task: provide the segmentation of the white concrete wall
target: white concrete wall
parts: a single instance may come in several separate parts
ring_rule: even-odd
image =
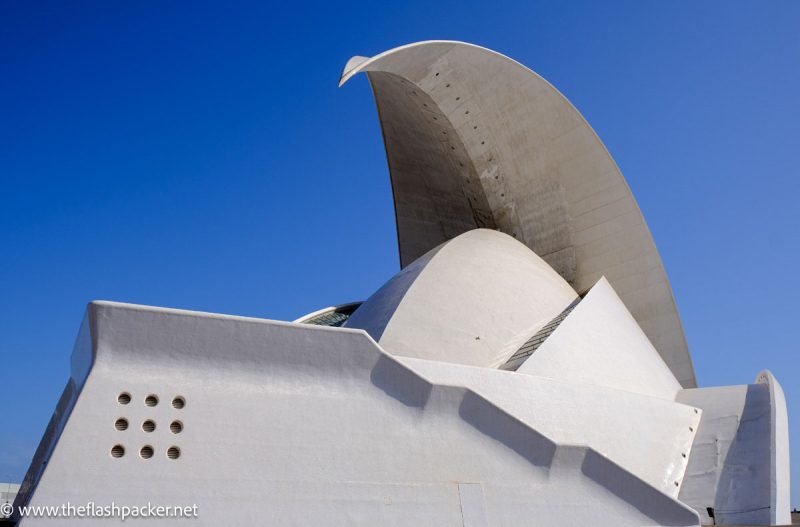
[[[747,385],[684,390],[677,395],[676,401],[700,407],[703,412],[697,435],[692,447],[683,485],[678,499],[697,510],[704,524],[712,524],[713,520],[707,513],[707,507],[717,508],[717,497],[719,480],[727,458],[731,445],[735,440],[744,408],[748,389]]]
[[[526,340],[576,299],[577,295],[564,280],[526,246],[505,234],[484,228],[465,233],[443,244],[404,269],[360,306],[348,321],[346,327],[364,329],[388,352],[396,355],[495,368],[504,363]]]
[[[529,525],[532,518],[544,525],[697,525],[697,514],[590,448],[557,443],[505,411],[501,405],[465,387],[433,383],[382,351],[364,332],[99,302],[89,308],[93,364],[42,474],[31,486],[30,505],[95,502],[125,504],[198,505],[199,516],[191,525],[375,525],[500,526]],[[22,527],[41,525],[119,525],[118,519],[55,520],[23,519]],[[155,457],[142,460],[137,451],[145,444],[153,446]],[[149,434],[139,427],[144,419],[154,419],[158,428]],[[123,458],[110,457],[109,450],[118,443],[127,449]],[[117,431],[113,422],[122,416],[130,421],[130,429]],[[167,459],[166,448],[175,445],[182,449],[179,459]],[[176,419],[182,420],[184,431],[174,435],[167,424]],[[174,409],[169,402],[176,394],[185,398],[185,408]],[[159,405],[150,408],[143,403],[147,394],[159,395]],[[116,401],[122,391],[133,398],[126,406]],[[149,520],[153,524],[175,524],[175,520]]]
[[[606,279],[602,277],[581,301],[544,342],[519,368],[517,372],[545,377],[572,383],[604,386],[662,398],[672,401],[681,386]]]
[[[756,378],[756,383],[768,386],[770,395],[770,520],[773,525],[787,524],[791,523],[790,488],[790,468],[789,445],[788,412],[784,392],[774,375],[768,370],[763,370]]]
[[[702,418],[686,472],[685,483],[680,492],[679,499],[697,510],[704,524],[712,524],[713,520],[707,515],[707,507],[714,507],[716,524],[745,525],[782,525],[791,523],[789,497],[788,423],[784,396],[780,386],[770,372],[764,371],[758,375],[756,384],[684,390],[678,393],[677,401],[703,408]]]

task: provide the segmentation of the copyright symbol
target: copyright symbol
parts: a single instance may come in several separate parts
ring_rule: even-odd
[[[6,504],[0,505],[0,514],[2,514],[2,516],[9,517],[13,513],[14,509],[13,504],[9,503],[4,503]]]

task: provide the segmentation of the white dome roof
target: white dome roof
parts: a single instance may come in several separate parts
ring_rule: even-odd
[[[508,235],[486,229],[478,229],[460,235],[430,251],[397,274],[360,306],[347,322],[345,327],[365,329],[387,352],[397,355],[495,368],[504,363],[527,339],[561,312],[577,298],[575,291],[543,260],[524,245]]]

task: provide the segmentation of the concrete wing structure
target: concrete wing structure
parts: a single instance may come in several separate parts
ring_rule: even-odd
[[[661,264],[628,189],[594,135],[552,88],[526,69],[487,50],[457,43],[427,43],[401,48],[373,59],[353,58],[347,70],[383,68],[371,74],[387,136],[404,267],[364,302],[341,304],[286,322],[105,302],[90,303],[73,352],[70,378],[16,497],[12,520],[23,527],[43,525],[120,525],[120,518],[105,507],[180,507],[184,514],[147,515],[154,524],[172,524],[189,514],[192,525],[523,527],[528,525],[697,526],[704,523],[776,525],[789,519],[788,431],[786,403],[778,381],[766,370],[750,385],[710,388],[681,388],[694,382],[685,349],[651,344],[684,342]],[[441,135],[465,138],[476,125],[454,119],[474,110],[483,114],[497,146],[487,158],[477,155],[475,139],[443,139],[419,125],[420,114],[444,125]],[[83,514],[41,514],[48,508],[88,504],[98,508]],[[576,194],[596,203],[598,214],[576,214]],[[491,119],[514,108],[521,113],[506,129]],[[619,206],[633,208],[605,223],[597,219]],[[448,151],[463,173],[441,163]],[[614,277],[586,282],[600,268]],[[482,74],[496,93],[477,82]],[[607,248],[615,257],[599,258]]]
[[[494,51],[461,42],[431,41],[399,47],[371,58],[355,57],[347,63],[340,83],[363,71],[368,75],[376,100],[385,143],[394,197],[401,264],[403,268],[431,249],[462,232],[481,227],[497,229],[520,240],[544,260],[582,294],[605,275],[683,387],[696,387],[695,375],[667,277],[651,235],[624,178],[598,137],[578,112],[553,86],[529,69]]]
[[[524,342],[578,298],[574,290],[538,256],[512,237],[492,230],[480,229],[467,232],[433,249],[400,272],[359,307],[346,323],[346,327],[364,329],[388,352],[397,355],[494,368],[503,364]]]

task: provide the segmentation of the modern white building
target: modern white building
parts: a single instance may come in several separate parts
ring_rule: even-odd
[[[345,67],[341,83],[364,71],[372,84],[385,141],[396,211],[402,269],[364,302],[324,309],[292,323],[106,302],[90,303],[73,353],[71,376],[22,486],[15,506],[59,506],[63,504],[198,506],[193,525],[412,526],[621,525],[790,524],[787,411],[783,391],[770,371],[754,372],[752,384],[699,389],[667,277],[641,212],[615,163],[585,120],[556,89],[526,67],[490,50],[458,42],[433,41],[399,47],[371,58],[353,57]],[[120,518],[60,518],[60,524],[117,525]],[[19,517],[22,527],[59,524],[59,518]]]

